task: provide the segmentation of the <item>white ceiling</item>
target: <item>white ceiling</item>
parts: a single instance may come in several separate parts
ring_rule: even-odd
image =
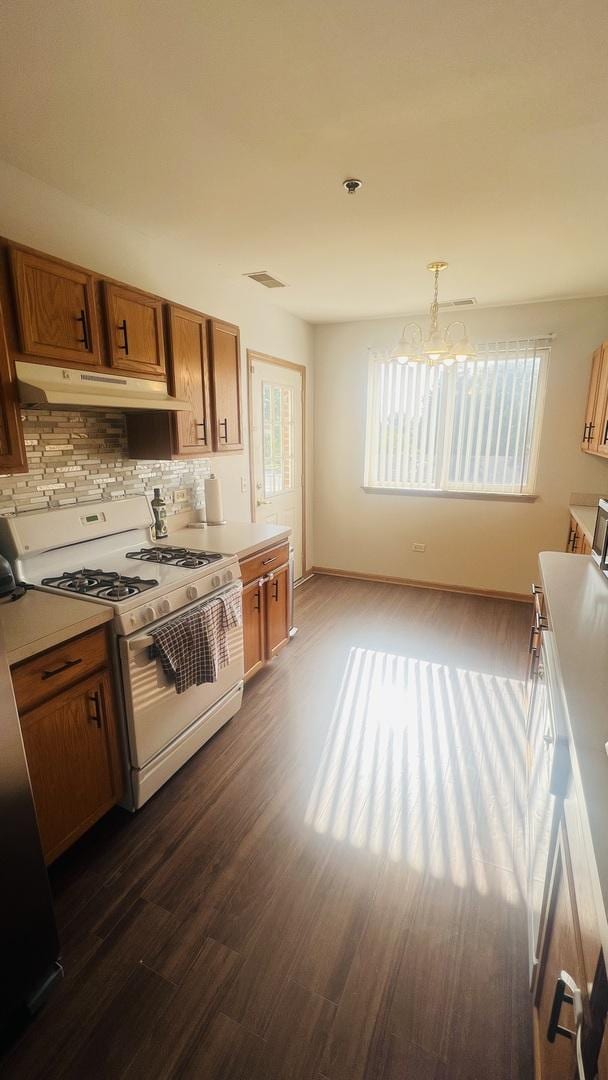
[[[313,322],[425,309],[431,293],[425,262],[440,257],[451,261],[442,285],[444,299],[472,295],[485,304],[608,292],[608,5],[605,0],[421,0],[46,0],[3,0],[0,36],[0,156],[71,195],[150,234],[163,235],[197,248],[228,277],[265,269],[290,285],[269,295],[273,301]],[[350,174],[365,180],[361,193],[347,197],[340,184]]]

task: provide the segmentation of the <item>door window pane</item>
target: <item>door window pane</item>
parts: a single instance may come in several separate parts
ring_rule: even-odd
[[[294,391],[290,388],[276,383],[262,382],[264,493],[265,497],[282,494],[293,489],[294,481]]]

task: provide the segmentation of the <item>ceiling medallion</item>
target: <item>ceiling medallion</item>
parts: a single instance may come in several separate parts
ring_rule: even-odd
[[[476,359],[476,351],[469,339],[465,324],[461,321],[452,322],[441,332],[438,325],[438,282],[440,272],[446,269],[448,265],[445,261],[438,260],[429,263],[426,268],[434,274],[434,296],[430,308],[430,323],[426,338],[422,328],[418,323],[412,322],[404,326],[400,339],[390,354],[390,359],[402,364],[412,364],[423,363],[430,366],[443,365],[449,366],[455,362]],[[453,336],[453,329],[459,327],[461,332],[459,336]]]

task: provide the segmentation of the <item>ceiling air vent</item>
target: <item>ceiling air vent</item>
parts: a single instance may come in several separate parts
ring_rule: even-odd
[[[260,271],[243,275],[257,282],[267,288],[282,288],[287,286],[275,278],[266,271]]]
[[[439,308],[457,308],[474,306],[477,303],[476,298],[470,297],[466,298],[462,298],[449,301],[439,301]]]

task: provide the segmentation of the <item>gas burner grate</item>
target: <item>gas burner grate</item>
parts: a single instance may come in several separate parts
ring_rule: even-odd
[[[178,566],[188,569],[195,569],[202,568],[224,557],[220,554],[196,551],[186,548],[165,546],[167,547],[144,547],[136,551],[128,552],[126,557],[147,562]]]
[[[158,586],[159,582],[155,579],[144,579],[138,576],[127,576],[111,571],[83,569],[77,571],[64,573],[56,577],[45,578],[41,580],[41,585],[79,594],[92,596],[113,601],[121,601],[141,593],[151,588]]]

